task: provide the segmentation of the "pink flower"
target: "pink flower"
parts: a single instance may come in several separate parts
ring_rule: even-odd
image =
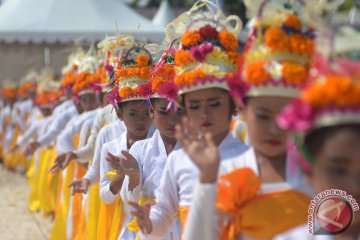
[[[352,75],[359,74],[360,72],[360,62],[345,58],[339,58],[336,62],[338,69],[338,73],[342,75]]]
[[[175,83],[169,82],[163,84],[161,84],[163,85],[159,88],[158,93],[160,96],[165,98],[169,101],[176,101],[178,94],[178,90],[179,90]]]
[[[108,73],[112,73],[114,71],[114,67],[111,65],[107,64],[105,65],[105,69]]]
[[[229,77],[226,77],[226,80],[229,87],[229,91],[231,96],[239,100],[242,100],[246,95],[249,89],[249,88],[248,84],[244,83],[246,82],[242,80],[240,74],[238,73],[235,74]]]
[[[296,99],[283,109],[283,110],[280,114],[277,119],[279,126],[286,130],[299,131],[304,131],[310,129],[312,126],[314,118],[314,112],[310,104],[309,104],[298,99]]]
[[[149,83],[141,85],[139,91],[139,95],[143,96],[148,97],[152,95],[151,83]]]
[[[193,47],[190,51],[190,53],[194,59],[201,62],[204,61],[207,54],[213,51],[214,47],[210,44],[208,43],[204,43],[204,44],[197,46]]]

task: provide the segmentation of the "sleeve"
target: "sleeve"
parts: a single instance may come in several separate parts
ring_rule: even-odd
[[[215,203],[217,192],[217,183],[207,184],[198,183],[194,190],[194,194],[189,214],[187,218],[186,224],[184,232],[184,239],[192,240],[203,239],[211,240],[215,240],[219,239],[219,230],[220,232],[218,221],[216,216],[217,212],[216,210]]]
[[[20,136],[17,141],[17,145],[21,146],[22,145],[28,142],[34,136],[35,136],[38,130],[41,123],[41,121],[39,122],[35,122],[32,124],[31,124],[30,128],[25,131],[25,133]]]
[[[76,129],[73,123],[72,125],[66,128],[59,136],[57,140],[56,149],[56,150],[58,154],[62,154],[67,152],[72,151],[75,149],[73,141],[73,137],[74,137],[76,133]]]
[[[92,184],[94,184],[99,181],[100,177],[100,166],[101,150],[102,146],[105,142],[105,136],[104,138],[105,133],[104,131],[100,131],[99,134],[96,139],[95,143],[94,154],[92,164],[85,175],[84,178],[88,179],[91,183]]]
[[[81,128],[80,133],[80,137],[79,146],[85,146],[87,142],[91,128],[91,127],[93,123],[93,119],[90,119],[86,121]]]
[[[175,159],[171,153],[166,163],[163,174],[161,178],[159,186],[156,193],[157,202],[152,208],[150,213],[150,217],[152,222],[153,230],[149,237],[163,237],[167,235],[170,230],[174,217],[178,211],[178,204],[179,200],[178,193],[178,189],[175,176],[173,163]]]
[[[141,150],[140,152],[141,145],[135,143],[131,148],[129,152],[137,161],[139,166],[140,171],[140,175],[139,182],[140,184],[131,191],[130,192],[128,188],[129,186],[129,178],[127,175],[125,178],[122,187],[120,191],[120,195],[123,201],[123,208],[128,213],[126,214],[130,215],[129,210],[130,212],[131,207],[128,203],[128,201],[139,202],[141,190],[142,188],[142,174],[143,176],[141,163],[140,158],[141,160]]]
[[[78,161],[81,163],[87,163],[92,157],[94,153],[95,144],[97,136],[101,129],[104,125],[105,124],[104,119],[102,112],[100,112],[96,117],[91,130],[91,133],[85,146],[82,147],[75,151],[74,152],[78,157]]]
[[[106,156],[109,151],[108,145],[107,144],[102,147],[101,151],[100,164],[100,196],[104,203],[109,204],[116,200],[118,194],[113,194],[110,189],[110,187],[111,179],[109,178],[105,175],[107,172],[112,170],[110,166],[107,161],[104,160]]]
[[[75,108],[67,111],[63,114],[57,117],[54,117],[54,120],[50,125],[47,132],[37,140],[39,142],[41,146],[45,146],[54,141],[62,131],[70,120],[74,116],[78,115]]]

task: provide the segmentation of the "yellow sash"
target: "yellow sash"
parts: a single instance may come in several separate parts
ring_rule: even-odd
[[[98,222],[100,209],[100,205],[101,201],[99,195],[99,184],[94,184],[96,185],[91,186],[89,190],[88,212],[87,216],[86,228],[86,232],[87,240],[96,240],[97,238]]]
[[[250,168],[242,168],[234,171],[221,177],[218,186],[218,194],[216,204],[219,210],[225,214],[234,216],[230,221],[223,224],[223,231],[221,235],[221,240],[230,239],[235,239],[239,234],[243,233],[248,236],[255,238],[267,239],[286,231],[292,228],[305,223],[307,219],[307,211],[310,201],[310,197],[294,190],[285,190],[263,194],[258,194],[261,184],[260,180]]]

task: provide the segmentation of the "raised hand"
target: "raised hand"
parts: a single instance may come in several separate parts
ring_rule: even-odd
[[[74,195],[76,193],[85,193],[87,192],[90,185],[91,184],[89,180],[84,178],[83,179],[75,180],[71,182],[68,186],[70,188],[72,188],[71,194]]]
[[[152,231],[152,223],[150,218],[150,214],[151,206],[155,205],[155,201],[148,201],[142,206],[135,202],[129,201],[129,205],[131,205],[134,209],[130,211],[130,214],[137,218],[137,222],[139,227],[144,234],[150,234]]]
[[[29,156],[33,155],[33,154],[40,146],[41,145],[37,142],[33,142],[29,144],[26,148],[24,154],[25,156]]]
[[[218,171],[220,162],[220,159],[216,144],[215,143],[211,134],[209,133],[202,135],[190,121],[185,117],[183,117],[181,125],[176,125],[176,137],[179,142],[183,148],[187,153],[193,162],[196,164],[200,171],[200,182],[215,182],[217,178]]]

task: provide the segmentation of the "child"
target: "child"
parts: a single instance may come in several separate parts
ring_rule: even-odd
[[[340,28],[338,32],[346,46],[342,45],[335,40],[335,50],[332,55],[335,60],[331,61],[321,56],[315,68],[317,73],[316,80],[313,84],[304,89],[301,95],[298,99],[287,106],[279,117],[279,124],[286,129],[297,133],[298,142],[306,160],[311,164],[307,174],[311,184],[317,194],[326,190],[337,189],[345,191],[355,199],[359,205],[360,199],[360,153],[359,149],[360,143],[360,84],[359,80],[360,72],[360,60],[355,57],[359,50],[358,46],[349,44],[354,39],[354,35],[344,35],[345,29],[349,32],[359,36],[357,31],[348,26]],[[334,236],[326,236],[326,239],[360,239],[360,212],[355,210],[353,222],[343,233],[338,233]],[[324,236],[309,236],[307,224],[278,237],[278,239],[317,239]],[[343,51],[338,50],[340,46]]]
[[[304,223],[307,218],[307,210],[310,198],[300,191],[309,192],[301,171],[290,172],[292,152],[287,149],[288,133],[279,128],[276,121],[277,116],[285,105],[298,94],[300,87],[307,81],[307,67],[313,51],[312,31],[297,17],[286,10],[278,11],[276,15],[262,15],[261,9],[247,43],[241,76],[229,80],[229,87],[237,106],[243,113],[252,147],[242,155],[225,162],[220,162],[216,152],[214,141],[210,137],[203,143],[204,147],[196,152],[191,149],[198,141],[192,140],[187,145],[188,152],[194,162],[200,168],[200,183],[197,187],[184,239],[227,239],[270,238],[281,232]],[[180,134],[181,142],[187,142],[190,137]],[[273,37],[281,37],[275,41]]]
[[[194,138],[200,138],[209,133],[213,135],[220,152],[221,160],[225,161],[244,152],[247,148],[244,144],[232,137],[228,130],[231,119],[234,112],[234,106],[228,93],[229,89],[225,80],[234,74],[239,56],[236,52],[238,45],[236,36],[240,29],[240,19],[234,16],[226,18],[218,12],[216,17],[210,12],[198,12],[202,7],[209,7],[205,1],[199,1],[192,9],[175,20],[173,26],[169,26],[168,29],[183,29],[185,23],[186,31],[183,35],[181,41],[182,47],[175,53],[175,67],[176,73],[175,82],[179,92],[180,99],[185,109],[188,118],[194,127],[192,133],[188,132],[185,134],[194,134]],[[196,180],[199,173],[186,151],[181,149],[171,153],[166,162],[156,195],[156,204],[152,207],[149,217],[149,205],[142,207],[134,203],[130,204],[136,209],[131,213],[135,216],[142,232],[150,237],[164,238],[170,232],[170,227],[175,220],[178,212],[183,227],[184,227],[188,210],[190,206]],[[176,89],[169,89],[167,94],[176,99]],[[227,24],[230,19],[235,21],[235,28]],[[181,239],[180,234],[172,238]]]

